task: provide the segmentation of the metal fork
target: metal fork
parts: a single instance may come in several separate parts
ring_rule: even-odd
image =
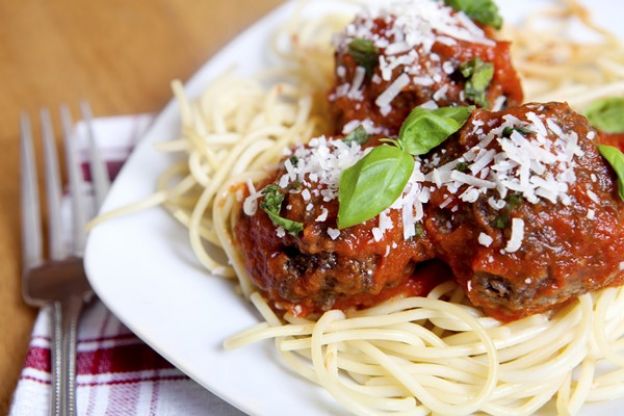
[[[52,314],[51,361],[52,372],[51,385],[52,389],[50,414],[56,416],[74,416],[76,412],[75,382],[76,378],[76,333],[79,316],[84,303],[92,294],[85,275],[82,258],[86,239],[85,227],[89,210],[85,196],[85,186],[78,158],[76,143],[73,137],[71,116],[67,107],[62,106],[60,110],[72,210],[72,248],[67,250],[62,237],[61,202],[62,194],[58,159],[50,113],[47,109],[40,110],[41,128],[44,157],[46,199],[48,211],[48,231],[49,243],[48,258],[44,259],[41,218],[36,165],[30,119],[24,112],[21,118],[21,167],[22,241],[23,263],[22,283],[23,297],[27,303],[40,307],[50,306]],[[92,181],[96,198],[95,207],[97,211],[110,185],[105,166],[97,150],[91,125],[91,109],[85,101],[81,106],[82,115],[87,125]]]

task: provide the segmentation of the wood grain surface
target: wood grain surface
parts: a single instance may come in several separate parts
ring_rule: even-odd
[[[18,119],[21,111],[27,111],[34,116],[44,106],[56,110],[61,103],[67,103],[75,112],[80,99],[90,100],[96,116],[157,111],[170,99],[169,83],[172,78],[186,79],[215,52],[244,28],[278,4],[278,0],[91,0],[0,0],[0,78],[2,85],[0,96],[0,266],[0,414],[7,414],[10,399],[25,355],[33,320],[37,312],[23,304],[20,293],[19,182],[19,138]]]

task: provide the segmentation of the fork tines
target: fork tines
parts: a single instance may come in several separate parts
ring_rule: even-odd
[[[42,260],[42,255],[43,243],[42,245],[40,210],[39,198],[37,188],[37,172],[32,139],[32,131],[30,121],[26,114],[21,114],[21,194],[22,226],[22,250],[23,264],[24,270],[38,266]]]
[[[86,187],[78,155],[77,145],[73,132],[71,115],[67,106],[61,106],[60,115],[71,204],[72,231],[70,252],[64,244],[61,208],[62,195],[61,178],[52,118],[48,109],[42,109],[40,115],[43,152],[46,202],[48,210],[48,229],[49,261],[61,261],[69,255],[79,257],[83,255],[86,239],[85,227],[91,210],[85,192]],[[44,263],[41,213],[38,189],[37,170],[30,117],[24,112],[21,116],[21,175],[22,245],[24,274]],[[80,107],[86,124],[88,141],[88,150],[92,180],[96,202],[94,207],[99,208],[109,188],[109,182],[106,167],[97,149],[92,126],[92,113],[88,103],[83,102]],[[27,300],[34,300],[28,294],[26,289],[25,296]]]
[[[55,416],[74,416],[76,412],[75,379],[76,354],[75,350],[77,326],[82,305],[91,293],[85,274],[82,258],[86,239],[85,227],[89,213],[85,196],[85,186],[75,140],[72,133],[72,123],[69,109],[63,105],[60,110],[72,209],[72,245],[69,253],[64,244],[61,209],[62,193],[58,157],[50,113],[46,108],[41,111],[41,133],[43,145],[46,200],[48,209],[49,245],[49,259],[44,258],[43,249],[40,204],[38,194],[38,184],[31,125],[29,118],[25,113],[21,117],[21,133],[22,239],[23,261],[22,288],[25,301],[38,306],[52,305],[51,371],[51,414]],[[91,123],[91,110],[86,102],[80,105],[87,125],[90,162],[97,210],[108,190],[108,180],[105,166],[97,150]]]

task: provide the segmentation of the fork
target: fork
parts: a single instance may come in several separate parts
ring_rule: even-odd
[[[81,309],[92,293],[85,274],[82,257],[86,239],[85,227],[89,209],[85,193],[85,186],[78,158],[76,143],[72,134],[72,123],[70,111],[66,106],[61,106],[60,112],[71,201],[72,223],[72,244],[69,250],[65,246],[62,233],[61,207],[62,193],[58,158],[51,118],[49,110],[42,109],[40,115],[44,160],[46,201],[48,212],[48,259],[44,258],[41,217],[36,166],[30,117],[24,112],[21,117],[21,195],[23,268],[22,277],[22,290],[24,299],[28,304],[39,307],[50,306],[52,315],[51,360],[51,399],[50,416],[74,416],[76,412],[76,332]],[[108,190],[109,182],[105,166],[98,152],[93,134],[91,109],[87,102],[82,102],[80,108],[87,127],[92,182],[95,193],[95,209],[98,210]]]

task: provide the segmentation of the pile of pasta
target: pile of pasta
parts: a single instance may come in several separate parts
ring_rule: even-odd
[[[619,38],[593,21],[589,10],[575,0],[556,0],[551,7],[537,10],[524,19],[521,25],[506,25],[503,29],[501,36],[512,41],[512,55],[515,66],[522,78],[526,102],[536,102],[562,101],[568,103],[579,111],[583,111],[591,102],[604,97],[624,95],[624,49]],[[574,37],[592,38],[589,42],[574,40]]]

